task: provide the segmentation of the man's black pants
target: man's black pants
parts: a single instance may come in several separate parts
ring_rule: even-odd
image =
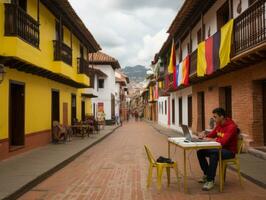
[[[214,181],[216,173],[218,163],[219,159],[219,150],[217,149],[203,149],[198,151],[197,150],[197,155],[199,162],[201,168],[205,176],[206,175],[207,177],[207,181]],[[222,160],[226,159],[230,159],[235,157],[235,154],[232,152],[228,150],[224,149],[222,149]],[[207,161],[207,156],[209,159],[209,164]]]

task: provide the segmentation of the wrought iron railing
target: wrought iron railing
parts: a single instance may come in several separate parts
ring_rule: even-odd
[[[86,74],[90,79],[90,85],[93,89],[94,87],[94,69],[90,68],[89,65],[88,61],[83,58],[79,58],[77,59],[78,61],[78,73],[81,74]]]
[[[256,2],[235,19],[233,35],[234,40],[233,43],[233,56],[237,55],[239,54],[263,43],[266,41],[266,8],[265,10],[266,4],[266,0],[261,0]]]
[[[54,60],[57,61],[62,61],[71,66],[72,66],[72,49],[62,42],[57,40],[55,40],[53,41],[54,47]]]

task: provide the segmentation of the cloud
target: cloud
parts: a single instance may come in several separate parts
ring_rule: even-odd
[[[161,46],[167,37],[166,31],[176,14],[177,10],[180,6],[183,0],[178,1],[168,0],[102,0],[98,1],[90,0],[70,0],[71,4],[100,45],[105,52],[119,60],[122,67],[128,66],[132,66],[140,64],[145,66],[149,66],[154,54],[159,51]]]

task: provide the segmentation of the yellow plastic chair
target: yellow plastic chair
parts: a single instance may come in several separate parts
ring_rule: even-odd
[[[222,160],[222,170],[224,179],[223,182],[222,187],[223,189],[226,175],[226,170],[228,165],[234,165],[236,166],[237,174],[238,172],[240,186],[242,186],[241,176],[240,169],[240,163],[239,156],[241,152],[243,145],[243,139],[242,135],[239,134],[238,136],[237,147],[237,155],[236,153],[235,158]]]
[[[165,168],[167,173],[168,186],[169,188],[170,182],[170,169],[172,168],[175,170],[177,178],[178,185],[178,189],[180,189],[180,185],[178,177],[178,167],[176,162],[172,163],[173,164],[167,163],[160,163],[156,162],[151,152],[147,146],[146,145],[144,146],[147,154],[148,159],[150,164],[149,169],[147,181],[147,187],[150,187],[152,179],[152,172],[153,168],[156,168],[157,170],[157,187],[159,191],[161,188],[161,184],[162,176],[164,168]]]

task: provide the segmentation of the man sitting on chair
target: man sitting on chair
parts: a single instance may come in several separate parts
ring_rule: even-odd
[[[213,110],[213,117],[216,123],[216,127],[213,131],[206,135],[202,133],[198,136],[206,140],[219,142],[222,146],[222,159],[229,159],[234,158],[237,151],[237,138],[238,130],[237,126],[232,119],[226,117],[226,111],[222,108],[217,108]],[[209,191],[214,187],[214,183],[216,172],[217,167],[219,159],[219,149],[203,149],[198,151],[197,150],[197,155],[199,162],[201,168],[204,174],[203,178],[199,182],[204,184],[202,190]],[[209,157],[209,164],[207,161],[206,157]]]

